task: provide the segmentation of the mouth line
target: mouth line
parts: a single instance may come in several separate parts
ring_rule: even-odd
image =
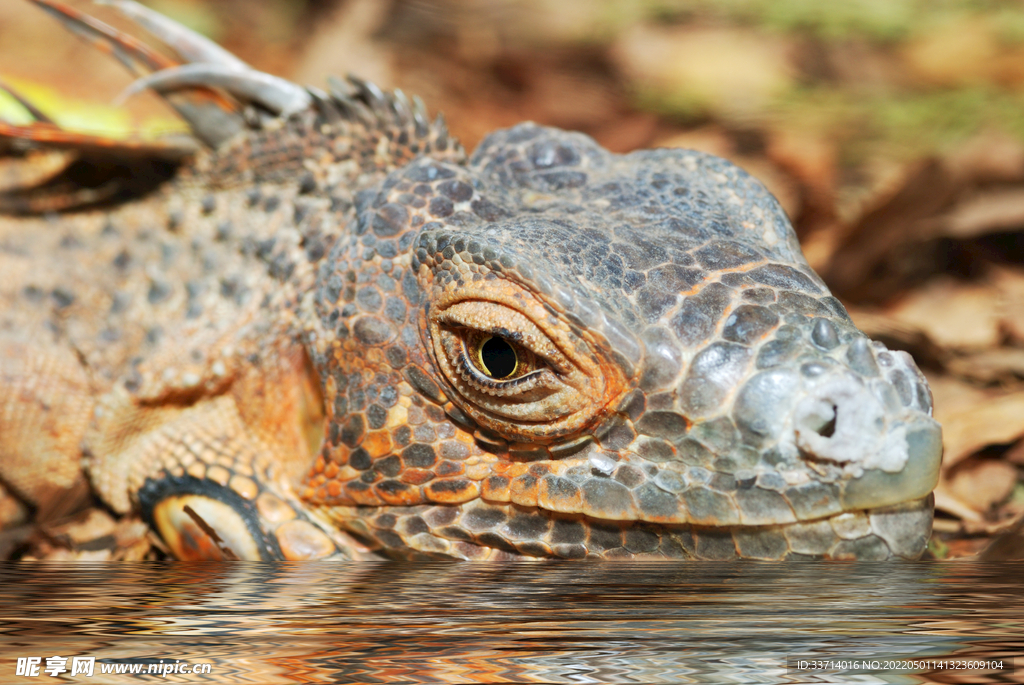
[[[916,500],[868,510],[848,511],[808,521],[755,525],[708,526],[689,523],[651,523],[633,520],[614,520],[548,511],[537,507],[474,500],[461,505],[418,505],[410,507],[337,508],[331,513],[346,529],[367,541],[376,540],[383,555],[449,557],[472,559],[577,558],[627,559],[732,560],[738,559],[775,560],[812,558],[877,560],[919,558],[930,536],[934,498],[930,495]]]
[[[677,542],[690,558],[710,560],[752,559],[771,560],[807,558],[881,560],[896,558],[917,559],[923,552],[931,533],[934,497],[930,493],[924,497],[867,509],[849,510],[812,519],[779,523],[745,524],[718,526],[690,523],[645,523],[625,521],[614,521],[579,515],[584,525],[617,525],[626,530],[632,525],[649,530]]]

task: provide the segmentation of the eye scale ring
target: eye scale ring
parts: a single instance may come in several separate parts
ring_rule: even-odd
[[[520,362],[518,355],[514,347],[506,340],[498,336],[489,335],[480,339],[475,348],[474,360],[485,375],[498,380],[513,377],[519,368]]]
[[[520,297],[513,297],[501,290],[494,292],[495,284],[468,287],[449,299],[443,298],[425,312],[430,347],[448,393],[455,404],[480,426],[494,432],[510,442],[529,443],[556,439],[575,434],[609,406],[623,388],[619,375],[607,375],[586,341],[577,336],[528,293],[505,281],[496,285],[517,291]]]

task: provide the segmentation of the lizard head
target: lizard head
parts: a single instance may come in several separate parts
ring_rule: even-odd
[[[464,166],[421,157],[357,199],[352,237],[337,244],[321,268],[316,307],[325,332],[315,351],[327,401],[329,431],[303,498],[334,512],[339,523],[389,549],[474,557],[503,553],[533,556],[660,556],[781,558],[796,555],[881,558],[920,555],[931,527],[930,493],[937,480],[942,445],[926,382],[908,355],[867,340],[803,258],[790,223],[773,197],[752,177],[724,160],[693,151],[658,150],[614,156],[586,137],[527,124],[489,136]]]

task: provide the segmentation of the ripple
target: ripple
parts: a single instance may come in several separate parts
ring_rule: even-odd
[[[444,683],[927,682],[936,676],[891,671],[844,675],[786,671],[786,656],[960,658],[1021,654],[1024,643],[1024,589],[1019,581],[1024,566],[1016,563],[898,564],[838,563],[592,563],[478,564],[461,562],[283,563],[197,563],[169,562],[104,564],[0,563],[0,681],[13,683],[16,657],[62,655],[144,663],[179,660],[212,664],[211,676],[166,676],[172,682],[272,683]],[[111,682],[137,682],[135,676],[103,676]],[[976,673],[969,682],[986,682]]]

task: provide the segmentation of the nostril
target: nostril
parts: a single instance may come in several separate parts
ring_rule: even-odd
[[[836,403],[825,400],[817,400],[804,403],[799,410],[796,424],[797,430],[815,434],[824,438],[831,438],[835,433],[837,425],[838,407]]]
[[[838,406],[832,405],[833,416],[828,422],[815,431],[816,432],[823,437],[827,438],[831,438],[835,433],[838,414]]]
[[[804,457],[813,461],[823,460],[849,465],[852,474],[860,474],[864,468],[879,468],[891,472],[899,471],[907,461],[908,450],[903,424],[892,427],[886,418],[883,406],[863,383],[854,377],[841,374],[813,387],[809,395],[797,403],[793,416],[793,432],[795,445]]]

